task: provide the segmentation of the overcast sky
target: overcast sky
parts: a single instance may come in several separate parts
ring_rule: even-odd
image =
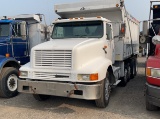
[[[11,16],[21,14],[31,14],[40,13],[45,14],[48,25],[49,24],[55,19],[57,18],[57,17],[54,12],[54,4],[64,3],[80,1],[82,0],[3,0],[3,1],[1,0],[0,11],[0,16]],[[145,20],[149,18],[149,8],[150,0],[125,0],[126,7],[129,13],[133,14],[131,15],[133,16],[140,21]]]

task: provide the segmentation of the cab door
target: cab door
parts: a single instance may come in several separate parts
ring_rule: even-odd
[[[20,22],[18,22],[13,24],[12,25],[12,38],[11,43],[12,41],[11,45],[12,43],[13,57],[16,58],[18,61],[23,62],[24,62],[25,58],[28,57],[28,43],[27,39],[25,40],[24,41],[21,35],[21,31]]]
[[[106,23],[106,49],[105,50],[107,51],[106,56],[107,59],[110,59],[114,64],[114,56],[115,52],[114,47],[113,32],[112,25],[108,23]]]

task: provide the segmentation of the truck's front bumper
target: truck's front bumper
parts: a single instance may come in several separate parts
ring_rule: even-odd
[[[146,83],[146,100],[150,103],[156,106],[160,107],[160,87],[149,85],[151,84]]]
[[[100,94],[101,84],[91,84],[93,85],[85,84],[80,84],[66,83],[56,82],[38,81],[20,80],[18,80],[18,92],[34,94],[42,94],[47,95],[60,96],[74,98],[90,100],[95,100],[100,98]]]

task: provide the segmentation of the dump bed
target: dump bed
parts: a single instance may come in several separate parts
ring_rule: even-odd
[[[123,60],[127,58],[133,54],[138,54],[139,50],[139,21],[137,20],[133,17],[126,11],[125,7],[120,7],[124,5],[123,4],[122,0],[87,0],[89,1],[74,3],[66,4],[54,5],[55,11],[61,18],[65,18],[84,17],[92,17],[101,16],[111,21],[113,25],[113,33],[115,37],[115,49],[116,53],[115,55],[115,59],[119,61]],[[119,33],[120,29],[121,23],[125,23],[126,27],[126,33],[124,38],[117,37],[115,36],[119,36],[120,32]]]
[[[113,9],[121,10],[117,7],[116,6],[117,4],[120,5],[120,0],[96,0],[98,1],[92,0],[94,1],[83,2],[75,3],[67,4],[55,5],[55,12],[60,16],[65,18],[69,18],[71,16],[77,16],[81,14],[81,15],[89,13],[93,13],[98,11],[99,12],[105,11],[107,8],[107,12],[109,8],[112,12]]]

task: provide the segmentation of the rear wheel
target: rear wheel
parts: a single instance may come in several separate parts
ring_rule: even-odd
[[[100,99],[96,100],[95,99],[96,106],[100,108],[104,108],[107,107],[107,106],[109,102],[111,89],[109,81],[110,80],[106,77],[101,83],[102,85],[101,90],[100,94],[101,92],[101,96]]]
[[[33,94],[33,97],[38,101],[44,101],[50,98],[50,96],[48,95],[35,94]]]
[[[137,60],[138,59],[134,58],[134,65],[133,72],[134,70],[133,75],[136,76],[137,76],[138,69],[138,65]]]
[[[137,64],[137,60],[138,59],[134,58],[132,59],[130,65],[131,63],[130,69],[131,67],[131,79],[133,79],[137,74],[138,69]]]
[[[18,73],[18,69],[11,67],[6,67],[2,69],[0,81],[0,96],[6,98],[10,98],[16,96],[18,93],[17,89]]]
[[[127,68],[128,72],[127,76],[128,75],[127,77],[127,81],[130,81],[131,77],[131,70],[130,63],[128,63]]]
[[[123,87],[124,87],[128,84],[127,83],[130,79],[130,69],[128,65],[125,65],[124,72],[124,77],[121,78],[121,81],[119,85]]]

